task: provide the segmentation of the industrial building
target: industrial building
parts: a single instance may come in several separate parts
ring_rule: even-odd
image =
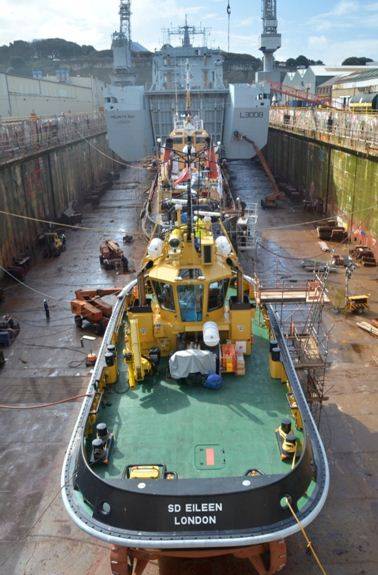
[[[319,87],[319,91],[326,89],[331,92],[331,98],[334,104],[338,106],[356,108],[364,107],[368,111],[377,109],[378,102],[378,67],[374,68],[370,67],[361,72],[357,72],[341,78],[336,78]]]
[[[326,66],[319,66],[310,66],[306,69],[299,69],[295,72],[290,72],[285,75],[283,82],[284,85],[294,89],[307,92],[309,94],[316,94],[320,85],[329,80],[335,77],[341,77],[356,72],[362,72],[366,70],[366,66],[340,66],[336,67]]]
[[[26,117],[32,114],[41,115],[54,115],[64,113],[90,113],[98,111],[103,106],[102,83],[94,78],[72,77],[63,83],[53,76],[41,79],[30,78],[0,73],[0,118],[15,117]]]

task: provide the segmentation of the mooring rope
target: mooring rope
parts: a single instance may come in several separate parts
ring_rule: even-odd
[[[289,497],[285,497],[286,503],[293,517],[297,523],[307,544],[307,548],[311,553],[320,570],[323,575],[328,575],[319,558],[314,548],[312,543],[307,534],[304,527],[295,512],[288,498]]]

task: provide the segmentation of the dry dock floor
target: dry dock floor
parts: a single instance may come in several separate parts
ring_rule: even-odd
[[[89,373],[83,362],[85,350],[80,346],[80,332],[75,328],[68,304],[76,288],[121,285],[130,277],[101,270],[98,258],[98,245],[103,238],[111,237],[121,242],[122,230],[133,233],[138,230],[138,217],[148,177],[144,171],[131,168],[121,173],[120,182],[104,195],[98,209],[88,208],[82,225],[97,229],[93,231],[71,231],[67,233],[67,251],[54,260],[38,260],[26,277],[26,283],[39,292],[8,283],[0,313],[13,313],[21,321],[21,331],[15,343],[5,350],[6,364],[0,373],[1,403],[47,403],[85,392]],[[330,332],[330,366],[327,377],[327,400],[323,408],[320,428],[328,455],[331,473],[331,488],[326,507],[308,531],[329,575],[376,575],[378,571],[378,399],[378,341],[356,326],[357,317],[334,313],[330,308],[323,317]],[[110,575],[108,547],[85,535],[68,518],[60,497],[60,473],[65,452],[80,406],[80,401],[34,410],[0,410],[1,465],[0,470],[0,575]],[[279,229],[269,229],[316,218],[288,202],[280,209],[259,212],[259,228],[264,244],[270,251],[259,248],[257,265],[269,282],[281,274],[289,279],[307,277],[294,257],[325,258],[318,245],[314,227],[310,225]],[[182,575],[252,575],[255,571],[244,561],[223,558],[219,560],[163,562],[160,573],[176,573]],[[258,202],[269,190],[262,172],[248,163],[232,163],[231,168],[235,187],[242,197],[251,192]],[[288,540],[288,566],[281,572],[285,575],[317,575],[319,571],[311,557],[307,555],[303,538],[297,535]],[[358,268],[350,284],[353,291],[371,294],[368,317],[378,317],[378,271]],[[125,246],[126,255],[137,263],[143,252],[143,242],[139,236],[131,246]],[[336,295],[345,281],[341,271],[330,278],[332,289]],[[44,296],[40,291],[48,295],[52,318],[46,322],[42,303]],[[158,575],[158,566],[151,563],[145,575]],[[94,348],[101,343],[97,337]],[[275,257],[271,251],[285,257]]]

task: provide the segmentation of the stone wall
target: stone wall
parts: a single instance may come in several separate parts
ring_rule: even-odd
[[[102,134],[84,141],[69,144],[0,166],[0,210],[39,219],[55,221],[69,205],[74,200],[81,202],[87,193],[103,180],[105,175],[113,169],[113,161],[98,152],[93,146],[104,151],[111,156],[106,139],[106,135]],[[45,224],[25,220],[0,213],[0,262],[3,267],[11,265],[13,258],[25,252],[33,251],[38,235],[46,228]]]
[[[310,204],[320,206],[320,211],[328,216],[338,216],[340,221],[361,241],[375,247],[378,235],[378,158],[364,155],[352,150],[348,151],[298,135],[270,127],[268,144],[264,151],[270,166],[276,178],[288,183],[303,192],[303,196]]]

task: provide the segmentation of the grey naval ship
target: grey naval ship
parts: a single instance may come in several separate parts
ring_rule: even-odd
[[[226,159],[249,159],[256,153],[246,141],[234,135],[240,132],[254,142],[260,150],[267,143],[270,102],[270,87],[266,82],[251,84],[224,84],[223,69],[224,57],[220,49],[212,49],[206,46],[207,30],[186,24],[167,30],[167,42],[153,56],[151,82],[149,86],[137,85],[132,59],[130,22],[131,18],[131,1],[121,0],[120,11],[120,29],[113,34],[112,50],[113,54],[113,72],[112,81],[105,91],[105,110],[110,148],[121,158],[127,161],[141,160],[155,151],[156,141],[167,137],[174,127],[174,118],[186,113],[186,94],[190,89],[191,99],[191,114],[201,118],[205,129],[214,141],[221,141]],[[179,38],[179,45],[174,45],[174,38]]]

